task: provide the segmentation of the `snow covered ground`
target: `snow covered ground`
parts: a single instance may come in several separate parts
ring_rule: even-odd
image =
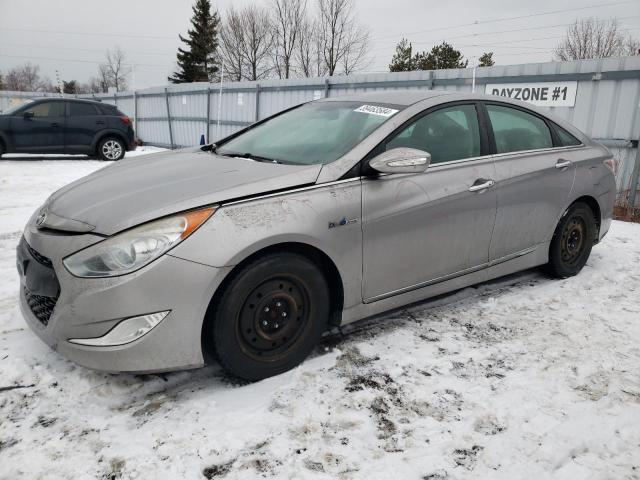
[[[89,158],[85,155],[73,155],[51,154],[6,154],[1,158],[11,160],[65,160],[84,159]],[[125,157],[127,158],[165,151],[167,149],[158,147],[145,145],[137,147],[136,150],[126,152]]]
[[[640,479],[640,225],[615,222],[604,242],[594,248],[590,261],[578,277],[560,281],[547,279],[536,270],[522,273],[359,324],[327,339],[302,366],[286,374],[254,384],[239,384],[215,367],[157,376],[108,375],[77,367],[43,345],[23,322],[17,304],[18,279],[13,255],[27,217],[55,189],[106,164],[92,161],[0,161],[0,478],[213,479],[285,478],[290,479]]]

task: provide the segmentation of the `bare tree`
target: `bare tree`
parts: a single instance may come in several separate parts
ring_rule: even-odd
[[[306,77],[325,76],[327,71],[322,52],[322,39],[319,33],[319,27],[318,23],[307,18],[306,17],[301,25],[299,42],[296,49],[295,58],[296,71],[300,75]]]
[[[54,87],[49,79],[40,75],[40,67],[32,64],[28,62],[23,65],[12,68],[7,73],[4,79],[4,85],[7,90],[14,91],[42,91],[49,92],[54,91]]]
[[[83,93],[106,93],[105,84],[103,79],[99,71],[99,76],[90,77],[87,83],[82,86],[87,91]]]
[[[230,80],[241,81],[244,77],[244,68],[245,64],[243,52],[245,47],[244,31],[241,13],[232,6],[227,11],[220,33],[220,41],[221,39],[220,50],[225,72],[227,76]]]
[[[365,27],[358,25],[354,13],[353,0],[318,0],[319,36],[322,57],[329,76],[338,73],[338,67],[342,65],[342,73],[348,73],[360,68],[367,62],[365,57],[369,46],[369,36],[368,31]]]
[[[289,78],[293,71],[293,66],[298,46],[302,40],[301,36],[306,22],[306,0],[272,0],[271,7],[271,20],[273,27],[274,40],[273,45],[273,61],[274,67],[279,78]]]
[[[242,23],[245,31],[244,38],[244,57],[246,62],[245,79],[250,80],[258,80],[268,76],[271,69],[268,62],[272,44],[273,34],[268,10],[253,5],[249,5],[242,10]]]
[[[305,77],[311,77],[315,75],[315,71],[314,64],[316,60],[315,42],[316,32],[316,25],[307,18],[304,18],[300,26],[300,30],[299,41],[297,42],[295,54],[295,62],[298,72]]]
[[[102,74],[102,70],[104,70],[107,78],[107,85],[115,87],[116,91],[124,91],[127,87],[127,77],[132,72],[126,61],[126,56],[124,52],[120,47],[117,47],[113,50],[107,50],[106,55],[105,53],[106,62],[99,67],[99,73]]]
[[[624,43],[623,50],[623,55],[629,56],[633,56],[640,55],[640,40],[634,38],[630,35],[628,35]]]
[[[98,67],[97,77],[92,77],[91,81],[95,80],[98,84],[99,88],[98,92],[107,93],[109,87],[113,86],[110,75],[110,70],[106,64],[100,64]]]
[[[269,13],[267,9],[250,5],[240,10],[230,7],[227,13],[221,32],[221,53],[227,75],[233,80],[257,80],[268,77],[272,69],[269,61],[272,51],[272,42],[273,36]]]
[[[555,48],[555,56],[561,61],[582,59],[601,58],[634,54],[634,47],[638,47],[638,41],[629,36],[625,38],[616,20],[605,21],[594,18],[579,20],[569,27],[565,39]]]
[[[342,58],[342,73],[349,75],[358,69],[363,69],[370,65],[371,60],[366,57],[369,47],[369,30],[360,26],[355,26],[353,30],[348,34],[345,46],[345,53]]]

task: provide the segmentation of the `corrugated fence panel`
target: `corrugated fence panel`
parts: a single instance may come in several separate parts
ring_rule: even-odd
[[[197,145],[203,135],[211,141],[227,136],[252,123],[295,105],[327,96],[334,97],[347,94],[400,89],[440,89],[448,91],[472,92],[473,68],[445,70],[366,74],[359,74],[326,78],[272,79],[255,82],[227,82],[222,84],[198,83],[149,88],[137,91],[112,94],[79,95],[113,104],[135,120],[138,137],[146,143],[172,147]],[[549,107],[542,109],[570,122],[590,136],[605,143],[619,161],[618,184],[619,192],[629,191],[637,155],[637,144],[640,134],[640,56],[604,59],[499,66],[476,68],[475,92],[484,92],[486,83],[524,83],[563,81],[577,81],[575,106]],[[0,92],[0,110],[4,110],[17,103],[46,94],[25,92]],[[640,193],[636,202],[640,203]]]

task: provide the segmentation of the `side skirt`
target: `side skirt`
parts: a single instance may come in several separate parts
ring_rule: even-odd
[[[523,254],[519,254],[513,258],[498,263],[494,262],[486,267],[481,269],[433,284],[368,303],[362,303],[343,310],[341,326],[347,324],[428,299],[432,297],[451,292],[527,269],[546,264],[548,260],[549,242],[537,246]]]

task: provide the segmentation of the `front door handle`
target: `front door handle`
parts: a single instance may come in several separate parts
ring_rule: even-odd
[[[494,186],[495,185],[495,181],[490,179],[477,179],[472,186],[470,186],[468,190],[471,192],[476,192],[485,190]]]
[[[52,122],[51,125],[51,127],[59,127],[59,124],[56,122]]]
[[[100,120],[95,122],[97,123],[95,124],[100,125],[105,125],[105,122]]]
[[[559,159],[556,164],[555,167],[557,169],[562,169],[570,167],[572,163],[570,160]]]

